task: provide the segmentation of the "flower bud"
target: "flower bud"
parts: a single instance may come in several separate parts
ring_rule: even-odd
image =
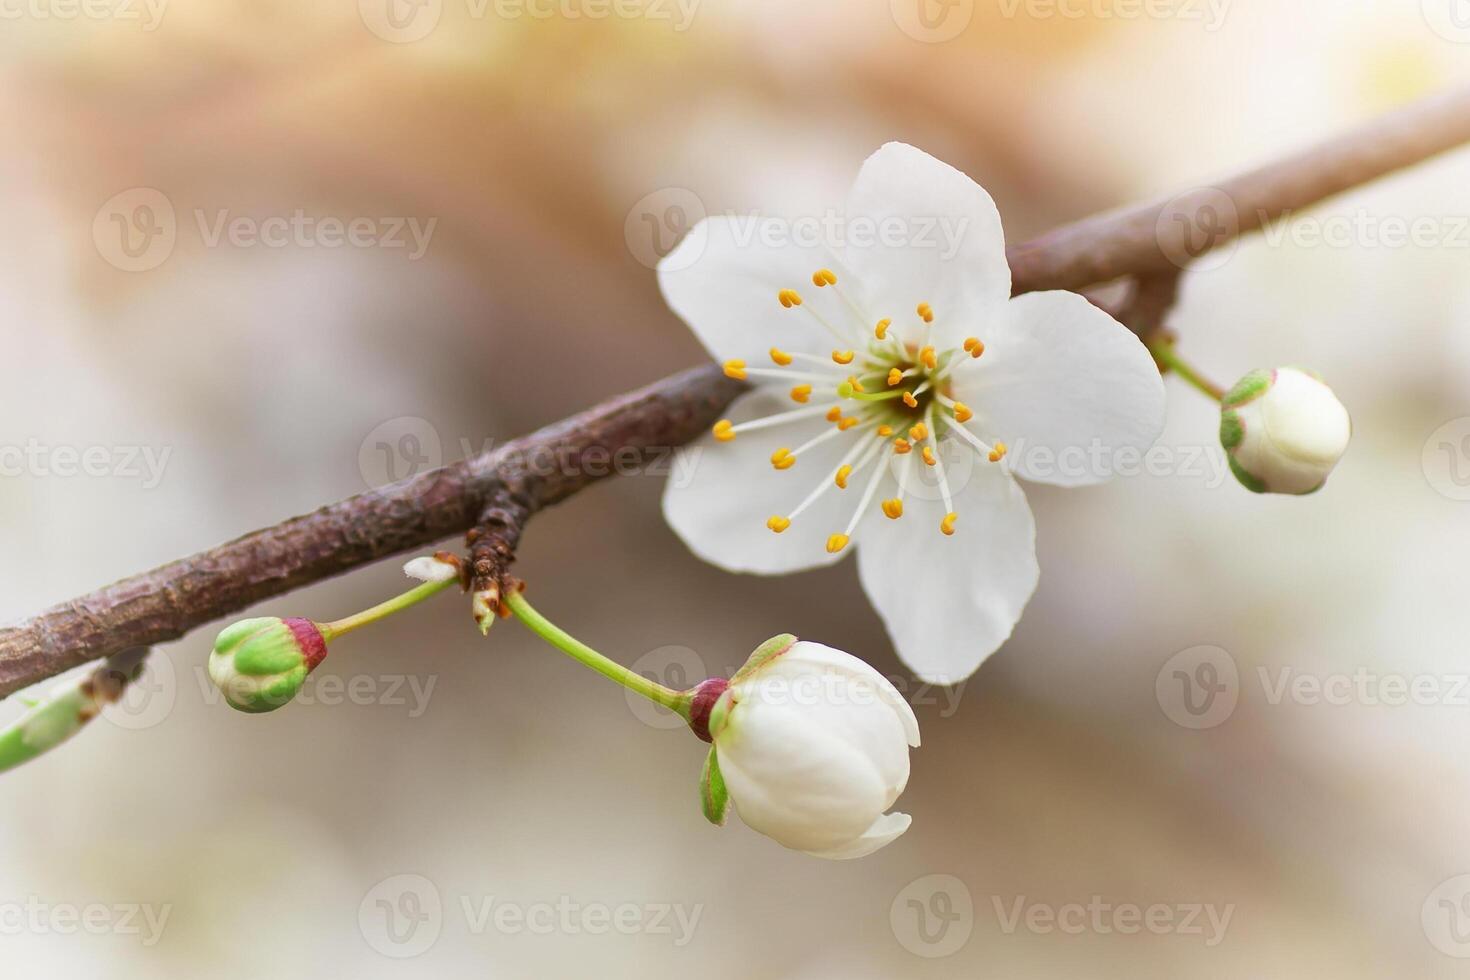
[[[1307,494],[1319,490],[1345,451],[1351,436],[1351,422],[1347,411],[1330,388],[1312,373],[1286,366],[1273,370],[1256,370],[1245,376],[1222,399],[1220,438],[1235,476],[1247,489],[1259,493]]]
[[[702,783],[706,816],[720,824],[731,801],[745,824],[789,848],[831,860],[867,856],[905,832],[911,821],[907,814],[886,812],[904,790],[909,774],[909,748],[920,745],[916,716],[891,683],[865,662],[833,648],[784,635],[762,645],[719,695],[708,715],[708,731],[713,742]]]
[[[226,628],[217,637],[209,660],[208,671],[211,679],[232,707],[245,712],[260,713],[274,710],[294,699],[309,673],[327,656],[326,640],[317,625],[309,619],[265,617],[242,620]]]

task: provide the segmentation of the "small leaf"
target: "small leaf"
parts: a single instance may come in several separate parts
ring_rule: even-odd
[[[712,746],[707,757],[701,779],[701,798],[704,815],[709,821],[717,826],[724,826],[729,804],[729,795],[719,767],[716,749]]]

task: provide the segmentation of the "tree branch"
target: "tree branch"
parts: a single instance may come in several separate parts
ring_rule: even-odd
[[[467,534],[466,542],[470,550],[470,589],[472,593],[472,615],[483,632],[487,632],[500,608],[500,598],[512,587],[508,575],[524,527],[533,512],[530,503],[507,486],[501,486],[496,489],[477,523]]]
[[[508,494],[526,502],[526,515],[566,498],[611,471],[605,460],[613,457],[642,468],[665,460],[667,451],[706,431],[742,387],[711,364],[672,376],[477,456],[380,489],[363,493],[199,554],[163,566],[54,607],[0,631],[0,697],[90,660],[132,648],[171,641],[202,625],[264,600],[398,553],[423,547],[469,529],[485,513],[487,504]]]
[[[743,387],[710,365],[672,376],[473,458],[353,497],[93,592],[0,630],[0,697],[88,661],[171,640],[260,601],[479,526],[470,544],[472,589],[504,588],[505,570],[529,516],[595,482],[612,468],[590,462],[589,453],[649,462],[707,430]],[[1134,329],[1155,330],[1170,300],[1177,256],[1201,253],[1188,236],[1225,200],[1240,216],[1203,246],[1215,248],[1287,211],[1299,209],[1470,140],[1470,88],[1425,102],[1313,149],[1221,183],[1217,188],[1084,220],[1009,250],[1015,291],[1074,289],[1131,275],[1140,278],[1130,313],[1142,318]],[[1144,287],[1151,282],[1164,287],[1157,295]]]
[[[1470,90],[1469,86],[1423,101],[1320,145],[1249,172],[1182,195],[1100,215],[1064,227],[1007,251],[1016,294],[1043,289],[1075,290],[1130,275],[1178,270],[1182,260],[1218,247],[1285,214],[1305,209],[1327,198],[1422,161],[1470,141]],[[1207,242],[1191,240],[1203,233]]]

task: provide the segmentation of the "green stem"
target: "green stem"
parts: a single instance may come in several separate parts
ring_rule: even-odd
[[[689,699],[680,693],[663,686],[619,664],[577,640],[552,623],[533,608],[519,591],[513,591],[502,600],[511,611],[525,626],[552,645],[586,666],[650,700],[674,711],[687,719],[689,715]]]
[[[403,594],[358,613],[330,623],[317,624],[325,639],[329,641],[348,632],[375,622],[420,602],[459,582],[456,577],[441,581],[427,582]]]
[[[1219,402],[1225,395],[1225,390],[1207,379],[1198,371],[1180,357],[1172,344],[1166,341],[1157,341],[1149,345],[1149,350],[1159,362],[1165,365],[1185,381],[1215,402]]]

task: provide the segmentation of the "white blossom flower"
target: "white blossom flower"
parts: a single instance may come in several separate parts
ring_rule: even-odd
[[[919,726],[911,708],[888,680],[860,659],[818,643],[799,641],[787,634],[763,645],[718,698],[708,720],[713,745],[703,781],[706,813],[716,824],[723,821],[727,804],[732,801],[744,824],[790,848],[828,859],[856,858],[872,853],[901,835],[912,822],[908,814],[887,812],[905,788],[910,773],[909,748],[920,746]]]
[[[1351,418],[1330,387],[1311,374],[1296,368],[1254,371],[1242,378],[1222,400],[1221,441],[1229,456],[1232,471],[1243,485],[1257,493],[1308,494],[1320,489],[1348,447],[1351,435]]]
[[[961,172],[908,145],[889,143],[866,161],[846,201],[844,241],[823,243],[767,234],[747,218],[711,216],[659,265],[663,296],[729,374],[755,384],[714,428],[689,479],[670,482],[664,500],[665,517],[697,555],[730,571],[781,574],[834,562],[855,546],[862,582],[906,663],[923,678],[950,684],[966,677],[1009,636],[1038,580],[1033,518],[1014,476],[1073,487],[1106,479],[1112,467],[1082,463],[1123,448],[1146,449],[1162,430],[1165,391],[1147,348],[1129,331],[1078,294],[1042,291],[1013,298],[1000,218],[988,193]]]

